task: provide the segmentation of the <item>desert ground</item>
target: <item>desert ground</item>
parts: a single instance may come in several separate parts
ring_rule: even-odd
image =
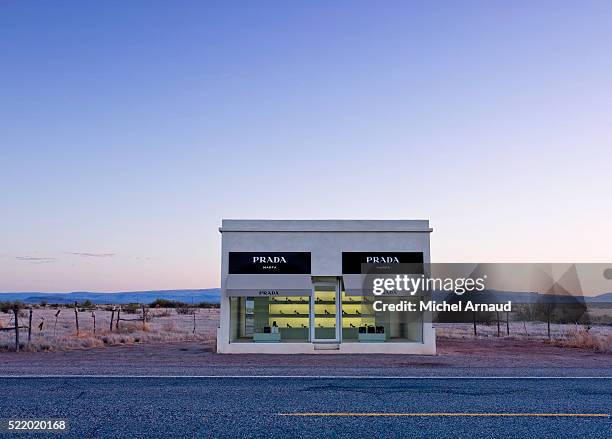
[[[29,342],[27,327],[20,330],[21,351],[52,351],[150,343],[197,341],[213,346],[219,321],[219,308],[147,308],[145,322],[142,321],[142,308],[122,306],[119,324],[117,324],[117,312],[111,311],[112,306],[99,306],[94,309],[77,308],[79,329],[77,335],[75,309],[66,307],[35,307],[32,311],[32,329]],[[472,323],[434,323],[439,340],[449,339],[474,340],[494,338],[501,340],[530,343],[541,342],[561,346],[580,348],[600,352],[612,352],[612,316],[612,309],[597,309],[589,312],[595,313],[598,320],[606,323],[588,325],[551,323],[551,336],[549,340],[547,324],[542,322],[509,321],[507,326],[505,321],[478,322],[475,335]],[[15,335],[12,331],[0,331],[0,351],[15,349]],[[10,311],[0,313],[0,329],[14,326],[14,313]],[[22,309],[19,313],[19,326],[28,325],[29,309]],[[111,317],[114,322],[111,329]]]
[[[612,364],[612,327],[604,325],[585,326],[577,325],[551,325],[552,338],[548,340],[546,323],[510,321],[510,337],[504,321],[500,326],[500,337],[496,322],[478,325],[475,337],[472,324],[436,324],[438,352],[436,356],[390,355],[363,356],[337,355],[215,355],[215,334],[219,319],[219,309],[192,309],[185,314],[173,309],[150,309],[143,327],[142,314],[122,313],[119,327],[110,328],[111,311],[96,309],[96,331],[94,335],[91,311],[79,312],[79,336],[76,335],[74,308],[62,308],[58,316],[54,308],[33,309],[31,341],[27,343],[27,329],[21,329],[21,353],[14,352],[14,331],[0,332],[0,368],[3,374],[84,374],[241,375],[245,374],[274,375],[281,369],[283,373],[347,375],[374,374],[380,375],[407,374],[463,374],[534,375],[565,374],[598,376],[609,374]],[[6,327],[13,324],[11,313],[0,313],[0,325]],[[29,310],[23,310],[19,321],[27,322]]]
[[[20,330],[21,349],[27,351],[53,351],[86,348],[97,348],[116,345],[134,345],[144,343],[177,342],[182,341],[200,341],[206,343],[213,343],[219,319],[219,310],[214,308],[191,308],[187,310],[178,310],[174,308],[148,308],[146,314],[146,320],[143,326],[141,309],[130,309],[124,306],[120,314],[121,319],[117,327],[117,312],[112,312],[108,305],[93,310],[80,308],[78,312],[79,331],[77,336],[74,308],[37,307],[33,309],[31,339],[28,344],[28,329]],[[0,351],[14,349],[15,345],[15,331],[0,331]],[[15,326],[13,311],[0,314],[0,328]],[[28,325],[29,309],[20,310],[19,325]],[[113,328],[109,327],[113,316]],[[94,313],[95,315],[95,333],[94,330]]]

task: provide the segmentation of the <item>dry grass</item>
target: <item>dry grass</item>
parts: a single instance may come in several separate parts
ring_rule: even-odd
[[[96,333],[93,332],[93,318],[90,311],[79,312],[80,335],[76,337],[74,309],[61,308],[56,322],[57,309],[47,308],[34,309],[32,325],[32,342],[27,344],[27,330],[20,330],[21,349],[33,351],[56,351],[78,349],[100,348],[104,346],[186,341],[200,341],[213,345],[216,339],[216,330],[219,320],[219,309],[195,309],[195,314],[178,314],[175,309],[167,308],[150,309],[144,329],[141,321],[121,321],[118,329],[110,330],[110,311],[101,308],[96,310]],[[506,335],[506,323],[501,321],[501,339],[526,341],[533,340],[545,341],[554,345],[591,350],[601,352],[612,352],[612,326],[602,325],[593,325],[589,327],[559,324],[551,324],[551,339],[548,340],[546,323],[511,321],[510,326],[510,336]],[[434,324],[438,337],[453,339],[474,339],[472,323],[454,323],[452,324]],[[1,331],[0,336],[0,351],[14,350],[14,331]],[[477,325],[478,338],[497,337],[497,323]],[[12,313],[0,313],[0,327],[14,326],[13,315]],[[139,319],[141,314],[122,314],[122,318]],[[26,319],[20,318],[20,325],[28,324]],[[196,320],[196,332],[193,332],[194,315]],[[43,329],[39,331],[39,326],[42,321]]]
[[[510,335],[507,336],[506,325],[504,321],[500,325],[500,339],[528,341],[543,341],[557,346],[570,347],[612,353],[612,327],[606,325],[578,326],[574,324],[551,324],[551,338],[548,339],[547,323],[537,322],[510,322]],[[497,324],[477,324],[477,337],[474,336],[472,323],[439,323],[434,325],[438,337],[454,339],[465,339],[498,337]]]
[[[550,342],[553,344],[566,347],[585,349],[601,352],[612,352],[612,335],[598,334],[582,329],[569,330],[564,338],[554,339]]]
[[[61,308],[56,320],[57,309],[49,308],[34,309],[33,313],[31,342],[27,344],[27,328],[20,331],[21,349],[28,351],[56,351],[78,349],[100,348],[105,346],[144,343],[190,341],[200,341],[211,343],[215,339],[219,318],[219,309],[195,309],[193,316],[177,314],[174,309],[151,309],[144,327],[140,319],[142,314],[121,314],[121,318],[136,319],[132,321],[121,321],[117,330],[114,324],[111,332],[110,325],[111,311],[100,309],[95,310],[96,322],[96,330],[94,334],[92,311],[79,311],[79,335],[76,334],[74,309]],[[15,336],[13,331],[2,331],[0,335],[0,351],[14,350]],[[12,314],[0,314],[0,327],[14,326],[14,322]],[[20,325],[27,324],[27,320],[20,320]],[[194,315],[196,320],[196,329],[194,334]],[[42,321],[43,329],[38,328]]]

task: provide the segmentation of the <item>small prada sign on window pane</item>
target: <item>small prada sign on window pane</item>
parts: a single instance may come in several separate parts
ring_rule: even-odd
[[[382,266],[392,266],[395,264],[423,264],[423,252],[342,252],[342,270],[343,274],[360,274],[362,271],[362,264],[374,264]]]
[[[229,274],[311,274],[311,254],[308,252],[229,252]]]

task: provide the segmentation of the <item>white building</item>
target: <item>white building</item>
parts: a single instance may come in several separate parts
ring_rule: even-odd
[[[361,291],[359,282],[362,264],[372,260],[394,263],[430,263],[430,229],[428,220],[222,220],[221,318],[217,336],[217,350],[221,353],[380,353],[436,354],[435,335],[430,316],[420,313],[374,312],[371,297]]]

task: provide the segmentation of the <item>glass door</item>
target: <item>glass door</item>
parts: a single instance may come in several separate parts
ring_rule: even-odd
[[[338,281],[314,281],[311,309],[312,325],[311,324],[312,335],[313,342],[339,342],[339,326],[338,321],[339,317],[338,308]]]

